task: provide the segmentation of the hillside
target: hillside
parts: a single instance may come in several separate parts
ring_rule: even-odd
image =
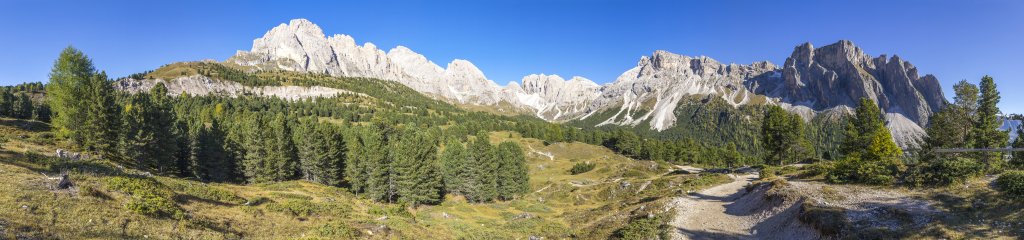
[[[493,132],[490,142],[514,141],[522,145],[527,152],[530,175],[530,193],[514,200],[474,205],[457,198],[450,198],[440,205],[405,208],[398,204],[377,203],[349,193],[346,189],[302,181],[246,185],[200,182],[193,180],[153,175],[103,160],[69,160],[52,157],[57,148],[45,123],[5,119],[0,126],[9,140],[0,152],[0,170],[4,173],[0,183],[0,235],[12,238],[19,236],[44,238],[203,238],[207,239],[232,238],[278,239],[283,238],[381,238],[426,237],[434,239],[481,238],[523,239],[528,237],[602,239],[612,236],[633,218],[646,218],[649,213],[659,216],[665,214],[663,205],[673,194],[700,189],[726,180],[720,175],[667,174],[669,166],[648,161],[636,161],[617,155],[602,147],[578,143],[560,143],[545,145],[542,141],[507,132]],[[181,209],[187,217],[179,220],[137,214],[128,209],[132,198],[120,184],[144,184],[150,182],[155,191],[166,193],[173,201],[169,207]],[[69,189],[51,190],[53,182],[46,176],[57,176],[58,170],[67,170],[74,185]],[[595,163],[595,169],[574,176],[568,172],[576,163]]]

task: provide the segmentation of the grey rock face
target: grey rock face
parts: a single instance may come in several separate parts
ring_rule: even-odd
[[[756,79],[752,85],[754,92],[779,99],[784,102],[820,110],[841,106],[855,106],[862,97],[875,100],[886,113],[899,113],[919,125],[926,124],[930,115],[944,104],[944,98],[937,80],[933,75],[919,77],[917,68],[897,56],[889,58],[883,55],[872,59],[851,42],[846,40],[816,49],[809,42],[796,47],[793,53],[786,61],[782,70],[782,82],[771,79]]]

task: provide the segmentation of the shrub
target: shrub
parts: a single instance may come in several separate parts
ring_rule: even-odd
[[[185,219],[185,212],[171,200],[175,194],[152,178],[119,177],[112,177],[107,180],[107,188],[114,191],[118,191],[127,194],[131,197],[125,206],[129,211],[149,216],[168,217],[175,219]]]
[[[776,178],[778,169],[775,167],[769,167],[771,166],[762,168],[759,174],[759,178],[762,179],[767,179]]]
[[[804,202],[801,206],[799,217],[799,221],[809,224],[823,234],[828,235],[836,235],[841,233],[850,226],[850,222],[845,216],[845,209],[834,207],[825,207],[817,206],[808,202]]]
[[[660,217],[648,217],[644,217],[636,218],[632,220],[624,227],[616,231],[616,236],[621,239],[632,240],[660,239],[663,232],[664,226],[661,221]]]
[[[332,222],[320,226],[313,229],[311,235],[321,238],[328,239],[356,239],[360,237],[361,232],[344,223],[338,222]]]
[[[982,173],[984,166],[975,160],[968,158],[957,157],[953,158],[946,158],[938,159],[934,162],[925,165],[920,167],[908,177],[910,182],[913,182],[919,185],[947,185],[965,182],[969,178],[976,176]]]
[[[860,183],[876,185],[889,185],[894,183],[898,174],[903,171],[905,167],[899,158],[885,158],[877,160],[865,160],[857,156],[849,156],[841,160],[837,161],[825,178],[832,183]]]
[[[996,179],[994,183],[998,190],[1008,195],[1020,198],[1020,197],[1024,197],[1024,171],[1016,170],[1018,171],[1009,171],[1001,175]]]
[[[585,163],[578,163],[573,166],[570,170],[570,174],[575,175],[584,173],[588,172],[592,170],[596,167],[596,164],[588,162],[583,162]]]
[[[400,205],[385,205],[381,206],[371,206],[368,210],[368,214],[376,216],[381,216],[396,217],[398,216],[412,218],[412,214],[405,208]]]

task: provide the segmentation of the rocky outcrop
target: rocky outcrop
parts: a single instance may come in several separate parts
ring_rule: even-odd
[[[815,49],[809,42],[796,47],[791,55],[786,61],[781,71],[782,80],[767,78],[753,80],[750,85],[755,93],[766,95],[794,105],[800,105],[820,110],[841,106],[855,106],[861,97],[874,100],[884,112],[901,114],[919,125],[926,125],[930,115],[944,104],[944,98],[936,77],[929,75],[919,78],[917,68],[897,56],[888,58],[884,55],[875,58],[871,58],[851,42],[844,40],[837,43]]]
[[[743,86],[748,79],[769,78],[776,67],[768,62],[759,62],[748,65],[724,64],[708,57],[694,57],[684,56],[664,51],[656,51],[653,55],[642,57],[636,66],[622,74],[616,81],[602,89],[600,96],[591,103],[587,113],[593,113],[605,110],[610,107],[618,107],[617,113],[600,124],[611,124],[635,126],[649,120],[650,128],[660,131],[673,126],[676,121],[674,111],[682,97],[693,95],[712,95],[720,97],[727,102],[734,105],[748,104],[752,99],[764,97],[754,95]]]
[[[504,98],[530,108],[535,112],[537,117],[551,121],[558,121],[571,120],[586,111],[589,105],[598,95],[601,86],[583,77],[576,76],[566,80],[557,75],[532,74],[522,78],[522,85],[512,83],[504,89],[510,96]]]
[[[271,29],[262,37],[253,41],[253,48],[249,51],[240,51],[226,61],[265,70],[285,70],[328,74],[333,76],[364,77],[398,81],[422,93],[458,103],[485,105],[498,104],[500,87],[492,81],[488,80],[480,70],[470,62],[457,59],[448,64],[447,68],[442,68],[406,47],[399,46],[385,52],[369,42],[359,46],[351,36],[341,35],[325,36],[321,28],[305,19],[297,19]]]
[[[332,97],[342,94],[353,94],[352,92],[345,90],[316,86],[311,87],[295,86],[276,86],[248,87],[236,82],[211,79],[205,76],[195,75],[166,80],[165,79],[145,80],[139,80],[128,78],[116,81],[114,85],[115,89],[130,92],[146,92],[158,84],[163,83],[166,88],[169,95],[176,96],[184,94],[188,94],[194,96],[205,96],[210,95],[232,97],[236,97],[248,95],[274,97],[291,100],[295,100],[320,97]]]

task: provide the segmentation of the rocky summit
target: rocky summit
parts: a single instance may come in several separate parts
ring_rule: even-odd
[[[507,104],[549,121],[567,121],[591,117],[597,113],[615,111],[611,118],[601,120],[599,126],[608,124],[643,127],[661,132],[674,126],[676,119],[674,110],[686,96],[710,96],[717,97],[734,106],[749,104],[777,104],[809,120],[821,112],[847,112],[861,97],[875,100],[884,111],[895,140],[903,147],[913,147],[924,134],[923,127],[931,114],[946,102],[937,79],[931,75],[920,76],[916,67],[898,56],[871,57],[850,41],[844,40],[818,48],[806,43],[797,46],[781,67],[766,61],[744,65],[721,63],[707,56],[692,57],[661,51],[640,58],[636,66],[625,71],[613,82],[602,86],[582,77],[573,77],[568,80],[556,75],[534,74],[525,76],[521,82],[502,87],[487,78],[483,72],[469,61],[456,59],[443,68],[407,47],[399,46],[385,52],[369,42],[359,46],[350,35],[326,36],[318,26],[304,19],[297,19],[271,29],[262,37],[253,41],[252,50],[240,51],[226,62],[263,70],[285,70],[327,74],[335,76],[376,78],[397,81],[429,96],[458,104],[489,106]]]

